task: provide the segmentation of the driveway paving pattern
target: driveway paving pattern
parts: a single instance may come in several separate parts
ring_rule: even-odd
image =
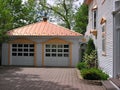
[[[26,67],[3,67],[1,68],[0,69],[0,90],[105,90],[103,86],[92,85],[90,84],[85,83],[77,77],[76,69],[74,68],[42,68]]]

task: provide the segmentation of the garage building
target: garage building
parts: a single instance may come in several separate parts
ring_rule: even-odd
[[[11,65],[30,66],[63,66],[74,67],[79,62],[80,56],[80,42],[81,42],[83,37],[82,34],[78,33],[68,29],[51,23],[45,20],[43,20],[43,21],[28,25],[18,28],[8,31],[9,38],[8,42],[3,43],[2,46],[2,65]]]

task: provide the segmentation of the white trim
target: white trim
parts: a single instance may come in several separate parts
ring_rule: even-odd
[[[108,81],[118,90],[120,90],[120,88],[115,85],[111,80]]]

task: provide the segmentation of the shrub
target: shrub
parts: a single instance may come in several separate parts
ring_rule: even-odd
[[[97,52],[98,51],[94,50],[89,54],[91,55],[89,55],[85,53],[84,57],[83,58],[84,62],[88,65],[89,68],[99,67],[98,66],[97,60],[98,62],[97,56]]]
[[[86,54],[90,55],[89,54],[93,51],[91,50],[95,50],[95,46],[92,38],[90,38],[87,45],[86,52],[85,50]]]
[[[87,69],[87,64],[85,62],[81,62],[77,64],[77,68],[80,70],[85,69]]]
[[[81,74],[84,79],[91,80],[107,80],[108,77],[110,77],[101,70],[96,68],[92,68],[90,69],[85,69],[81,70]]]

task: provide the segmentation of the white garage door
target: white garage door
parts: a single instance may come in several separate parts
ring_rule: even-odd
[[[44,56],[45,54],[45,58],[44,62],[45,66],[69,66],[70,61],[69,60],[69,45],[67,44],[46,44],[45,47],[45,52]]]
[[[11,54],[12,52],[11,57],[11,65],[28,65],[33,66],[34,64],[34,44],[12,44],[11,48],[12,46]]]

